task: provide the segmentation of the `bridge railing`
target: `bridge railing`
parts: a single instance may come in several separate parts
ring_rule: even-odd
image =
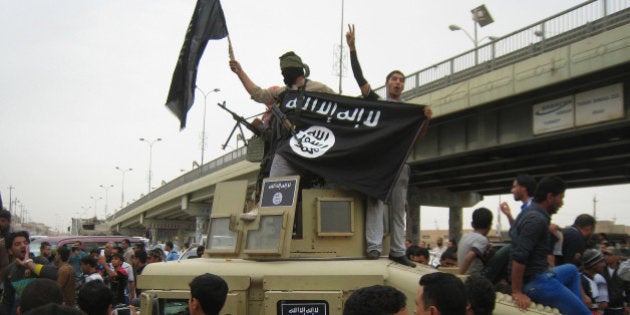
[[[244,161],[247,153],[247,147],[242,147],[238,149],[227,153],[209,162],[204,164],[197,168],[178,177],[159,187],[111,215],[106,220],[110,221],[123,215],[131,211],[137,207],[165,193],[182,185],[193,181],[212,173],[241,161]]]
[[[494,40],[488,43],[408,75],[405,80],[407,92],[403,93],[403,99],[410,99],[447,86],[514,63],[518,62],[536,55],[583,39],[630,22],[630,2],[626,0],[591,0]],[[379,95],[385,95],[385,86],[375,89]]]

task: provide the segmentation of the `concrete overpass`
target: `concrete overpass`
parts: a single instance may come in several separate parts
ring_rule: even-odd
[[[630,10],[626,1],[603,0],[588,2],[500,38],[492,42],[412,74],[406,78],[407,91],[403,96],[407,102],[430,105],[435,115],[426,139],[415,147],[409,159],[412,169],[409,200],[411,209],[419,209],[420,205],[450,207],[450,234],[457,238],[462,228],[461,209],[476,204],[485,195],[507,192],[516,173],[528,173],[538,178],[547,175],[560,175],[572,188],[624,183],[630,182],[630,108],[627,97],[630,87]],[[175,179],[113,215],[109,220],[113,230],[125,233],[135,233],[150,229],[155,239],[181,237],[204,229],[212,204],[214,186],[217,182],[233,179],[246,179],[253,185],[259,165],[245,161],[246,148],[241,148]],[[417,240],[419,222],[418,211],[413,211],[408,230]]]

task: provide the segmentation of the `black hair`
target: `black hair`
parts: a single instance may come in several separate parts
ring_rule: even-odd
[[[173,242],[169,241],[167,241],[166,243],[165,241],[165,246],[168,246],[171,250],[174,249],[174,245]]]
[[[56,253],[60,258],[62,262],[67,262],[70,255],[70,252],[67,247],[63,246],[59,246],[56,251]]]
[[[39,315],[43,314],[50,315],[85,315],[84,313],[74,307],[56,304],[54,303],[51,303],[35,308],[23,314],[24,315]]]
[[[474,315],[491,315],[495,307],[496,292],[494,290],[493,284],[487,278],[477,275],[472,275],[467,278],[465,282],[465,286],[468,303],[471,305]]]
[[[1,208],[0,213],[0,218],[4,218],[10,221],[12,216],[11,212],[3,208]]]
[[[140,261],[140,263],[145,264],[146,264],[148,257],[148,255],[146,251],[142,250],[136,250],[134,253],[134,257]]]
[[[596,222],[595,218],[592,216],[588,214],[581,214],[576,217],[576,218],[573,224],[575,226],[581,228],[585,228],[591,226],[595,227]]]
[[[451,259],[455,261],[457,261],[457,250],[455,246],[454,246],[446,249],[442,254],[440,258],[440,260]]]
[[[416,245],[411,245],[413,246],[408,247],[406,251],[406,255],[409,259],[411,255],[416,256],[423,256],[427,259],[429,259],[430,255],[428,250],[427,248],[423,248]]]
[[[119,253],[124,254],[124,251],[121,246],[116,246],[112,248],[114,249],[114,250]]]
[[[52,245],[48,242],[47,241],[43,241],[42,243],[41,241],[40,247],[40,251],[44,251],[43,250],[46,246],[50,246]]]
[[[491,228],[493,217],[493,216],[492,212],[488,209],[484,207],[474,210],[474,211],[472,215],[472,227],[475,229],[487,229]]]
[[[402,76],[403,78],[403,83],[405,80],[405,75],[399,70],[392,70],[386,77],[386,83],[388,82],[391,77],[395,74],[398,74]]]
[[[566,185],[560,178],[556,177],[545,177],[539,182],[534,196],[534,200],[538,203],[544,202],[547,198],[548,194],[551,194],[552,196],[556,196],[562,193],[566,190]]]
[[[83,264],[88,265],[95,268],[96,266],[97,268],[97,259],[91,255],[85,255],[85,256],[81,258],[80,262]]]
[[[430,306],[434,306],[439,310],[440,314],[447,315],[456,315],[465,314],[467,305],[466,294],[463,282],[453,274],[440,272],[435,272],[424,275],[420,278],[419,283],[424,289],[421,297],[426,309]]]
[[[202,245],[201,245],[197,247],[196,252],[196,253],[198,257],[202,257],[204,253],[205,249],[206,248]]]
[[[304,68],[292,67],[286,67],[288,68],[281,69],[281,71],[283,78],[283,82],[288,86],[292,86],[296,81],[298,77],[304,76]]]
[[[526,174],[518,174],[515,179],[519,186],[521,186],[525,187],[527,191],[527,195],[531,197],[533,196],[536,188],[536,182],[534,178],[530,175]]]
[[[5,244],[5,248],[8,250],[12,248],[14,239],[17,237],[24,237],[29,245],[30,243],[30,237],[28,231],[16,231],[18,232],[13,232],[8,234]]]
[[[100,281],[89,281],[81,286],[79,290],[77,302],[81,310],[88,315],[106,315],[109,307],[113,301],[113,295],[109,288]]]
[[[208,273],[195,277],[189,284],[192,298],[197,299],[202,309],[206,315],[218,315],[220,311],[224,306],[228,291],[228,285],[222,278],[213,274]]]
[[[63,300],[63,295],[60,287],[56,281],[44,278],[37,278],[27,284],[24,288],[20,297],[19,304],[22,313],[28,312],[32,309],[49,304],[49,303],[62,304]]]
[[[343,308],[343,315],[362,315],[366,314],[377,315],[385,315],[398,313],[401,310],[406,307],[406,296],[400,291],[390,286],[380,285],[373,285],[375,286],[364,287],[354,291],[346,301]]]
[[[131,245],[131,243],[129,239],[124,239],[120,242],[122,243],[126,243],[130,245]]]

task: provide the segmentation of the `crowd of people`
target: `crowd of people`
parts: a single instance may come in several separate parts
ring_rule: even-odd
[[[515,201],[520,201],[523,205],[515,219],[507,203],[501,203],[499,207],[510,223],[510,245],[494,248],[487,237],[492,225],[493,215],[489,209],[480,208],[473,211],[471,225],[473,230],[460,239],[457,246],[445,247],[437,263],[432,262],[438,248],[442,248],[440,238],[435,249],[430,251],[426,247],[411,245],[407,248],[407,257],[412,261],[437,268],[457,266],[458,274],[484,279],[490,285],[488,291],[496,291],[511,294],[515,305],[525,312],[533,302],[557,308],[564,314],[630,314],[630,278],[626,273],[630,268],[630,262],[620,263],[630,256],[626,239],[620,239],[617,244],[609,241],[604,233],[594,234],[597,219],[587,213],[578,215],[571,226],[562,228],[551,222],[552,215],[558,212],[563,204],[566,185],[559,177],[544,177],[537,183],[530,175],[522,174],[514,179],[511,191]],[[449,252],[457,254],[454,260],[449,260]]]
[[[107,243],[103,249],[94,248],[88,254],[80,241],[75,242],[71,248],[60,246],[53,253],[51,244],[45,241],[40,244],[40,255],[35,257],[30,250],[30,237],[28,231],[11,231],[11,213],[4,208],[0,212],[0,289],[2,296],[0,303],[0,314],[67,314],[110,315],[114,309],[133,309],[139,305],[139,290],[136,289],[135,280],[148,264],[171,260],[177,260],[178,254],[172,242],[166,242],[165,251],[158,247],[148,250],[142,242],[135,243],[133,247],[129,239],[124,239],[118,247],[114,242]],[[197,254],[203,254],[203,245],[197,248]],[[200,292],[205,293],[203,287]]]

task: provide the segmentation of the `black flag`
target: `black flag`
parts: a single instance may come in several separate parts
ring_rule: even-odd
[[[180,120],[180,128],[184,128],[186,124],[186,116],[194,101],[194,91],[196,84],[197,68],[202,55],[209,39],[220,39],[226,37],[228,33],[226,22],[219,0],[198,0],[186,34],[173,76],[166,105]]]
[[[382,200],[387,200],[391,188],[405,162],[407,157],[425,122],[424,106],[382,101],[369,101],[362,99],[319,93],[293,93],[286,93],[281,105],[281,109],[295,126],[296,135],[280,145],[277,152],[294,165],[349,188]]]

